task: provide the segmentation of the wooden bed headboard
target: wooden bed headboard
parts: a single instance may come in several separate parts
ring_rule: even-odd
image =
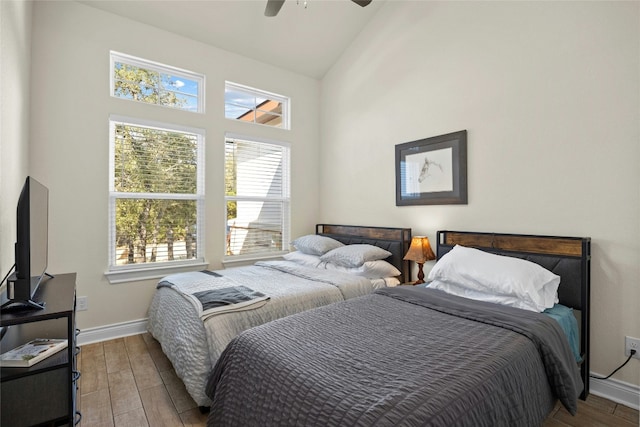
[[[590,301],[590,280],[591,238],[489,233],[478,232],[438,231],[437,236],[437,260],[448,252],[456,245],[471,247],[496,254],[521,258],[535,263],[560,276],[561,280],[558,290],[558,296],[560,303],[579,311],[580,341],[580,349],[583,360],[581,367],[581,374],[585,387],[581,397],[586,400],[589,390],[589,335]]]
[[[393,254],[386,260],[401,271],[403,275],[398,279],[403,283],[409,280],[410,276],[410,262],[402,259],[408,250],[411,242],[411,228],[405,228],[357,226],[326,224],[316,224],[316,234],[324,235],[337,240],[345,244],[369,244],[380,247],[387,250]]]

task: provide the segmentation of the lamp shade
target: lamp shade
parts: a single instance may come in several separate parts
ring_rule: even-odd
[[[412,238],[411,244],[409,249],[404,257],[404,261],[405,260],[413,261],[419,263],[424,263],[424,262],[436,259],[436,257],[430,245],[428,238],[425,236],[416,236]]]

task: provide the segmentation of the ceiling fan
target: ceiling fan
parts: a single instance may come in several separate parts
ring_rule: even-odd
[[[284,4],[285,0],[267,0],[267,4],[265,10],[265,16],[269,17],[273,17],[277,15]],[[364,7],[371,3],[372,0],[350,0],[362,7]]]

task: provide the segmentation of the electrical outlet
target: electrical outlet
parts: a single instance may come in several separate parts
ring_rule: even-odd
[[[84,311],[88,310],[88,297],[84,296],[80,296],[82,297],[77,297],[76,302],[76,310],[79,311]]]
[[[627,336],[625,338],[625,355],[629,357],[631,349],[635,350],[635,355],[634,353],[633,358],[640,359],[640,339]]]

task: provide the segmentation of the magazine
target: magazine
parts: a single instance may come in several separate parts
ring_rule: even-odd
[[[5,367],[29,367],[67,347],[67,339],[48,339],[38,338],[0,355],[0,366]]]

